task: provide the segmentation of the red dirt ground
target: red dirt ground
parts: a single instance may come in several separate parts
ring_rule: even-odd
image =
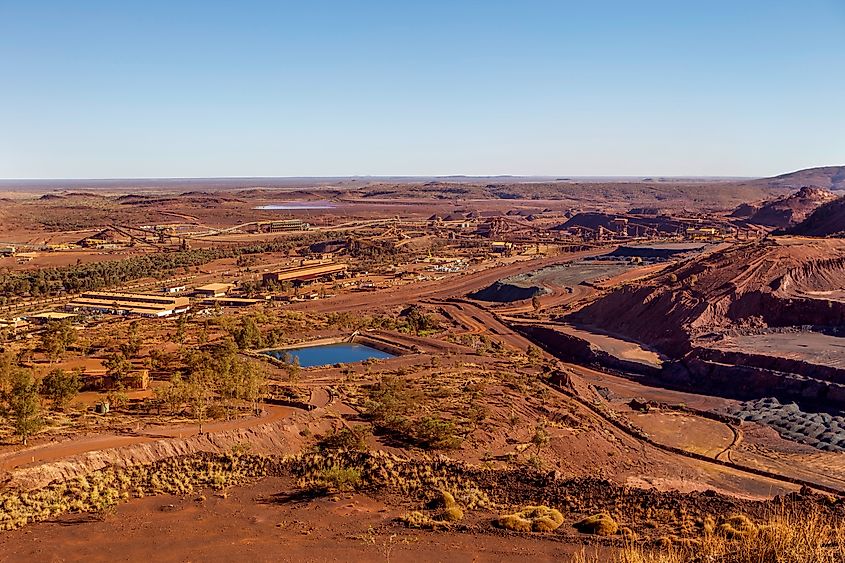
[[[72,515],[0,535],[0,561],[16,562],[105,561],[289,561],[312,562],[343,561],[433,561],[443,562],[566,561],[583,548],[589,554],[601,549],[511,534],[442,532],[411,530],[391,522],[405,511],[389,507],[380,500],[359,494],[323,498],[307,503],[288,501],[277,495],[292,488],[292,483],[281,478],[266,478],[253,485],[228,489],[226,499],[209,492],[185,497],[163,496],[134,500],[120,506],[103,520],[77,515]]]

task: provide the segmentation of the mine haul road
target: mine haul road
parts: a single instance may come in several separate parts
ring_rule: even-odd
[[[730,449],[741,441],[740,435],[735,435],[733,443],[714,457],[710,457],[663,444],[647,437],[625,424],[620,423],[617,417],[611,415],[587,397],[585,391],[591,381],[599,381],[598,376],[609,376],[600,370],[561,361],[540,346],[521,334],[514,331],[502,318],[479,303],[463,299],[451,299],[446,301],[428,300],[433,303],[443,303],[447,306],[459,306],[463,317],[470,315],[474,320],[483,322],[487,329],[486,333],[490,338],[498,339],[511,346],[525,350],[529,346],[534,346],[540,349],[545,357],[556,362],[559,367],[572,375],[575,383],[569,388],[561,388],[548,383],[548,388],[556,394],[562,394],[575,400],[598,417],[637,441],[644,449],[653,448],[670,455],[683,458],[686,463],[703,464],[718,468],[722,471],[790,485],[796,487],[805,486],[828,493],[845,496],[845,488],[833,486],[736,463],[730,456]]]
[[[395,306],[414,303],[423,299],[447,299],[451,297],[459,297],[486,287],[503,278],[520,273],[552,265],[561,264],[587,257],[600,255],[612,250],[611,246],[591,250],[522,261],[455,276],[440,280],[433,280],[389,288],[373,293],[365,292],[336,296],[316,301],[299,302],[288,306],[287,310],[306,310],[316,312],[347,312],[359,310],[367,310],[376,301],[379,306]]]

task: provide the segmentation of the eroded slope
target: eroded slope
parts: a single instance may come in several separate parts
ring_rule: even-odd
[[[687,351],[692,340],[705,334],[736,328],[758,328],[809,325],[835,326],[845,321],[845,293],[841,289],[845,284],[845,243],[837,240],[803,240],[780,238],[740,245],[671,267],[655,278],[620,288],[571,315],[571,319],[607,330],[676,354]]]

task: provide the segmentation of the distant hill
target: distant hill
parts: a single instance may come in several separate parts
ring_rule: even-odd
[[[749,184],[774,188],[780,187],[797,189],[806,186],[820,187],[830,190],[845,190],[845,166],[828,166],[824,167],[811,168],[788,173],[769,178],[763,178],[749,182]]]

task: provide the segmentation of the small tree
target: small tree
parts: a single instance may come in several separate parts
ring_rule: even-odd
[[[240,349],[257,348],[262,348],[264,345],[264,339],[256,320],[252,316],[248,316],[241,319],[240,326],[236,328],[232,331],[232,336]]]
[[[544,425],[541,424],[536,426],[534,434],[531,439],[531,443],[535,446],[537,451],[537,455],[539,455],[540,451],[549,444],[550,440],[550,434],[546,429]]]
[[[541,307],[541,303],[539,297],[535,295],[535,296],[532,297],[531,301],[532,307],[535,312],[539,311]]]
[[[7,400],[11,392],[13,379],[13,375],[15,370],[15,358],[11,352],[7,351],[0,353],[0,400]]]
[[[114,382],[117,389],[122,389],[124,385],[123,382],[130,372],[132,368],[132,365],[128,358],[121,352],[114,352],[103,362],[107,370],[107,374]]]
[[[243,361],[241,371],[242,375],[241,382],[241,398],[250,402],[253,412],[257,412],[257,404],[259,399],[265,395],[267,384],[267,378],[265,372],[256,363],[249,361]]]
[[[139,320],[135,320],[130,323],[128,333],[125,340],[120,346],[121,352],[128,358],[136,357],[140,352],[143,343],[143,339],[139,332]]]
[[[76,341],[77,333],[69,321],[65,321],[52,322],[48,323],[41,335],[41,348],[46,354],[51,361],[55,361]]]
[[[52,401],[54,409],[60,409],[66,407],[69,402],[77,395],[81,387],[79,372],[75,370],[68,373],[60,369],[54,369],[42,379],[40,388],[41,394]]]
[[[287,368],[289,376],[289,380],[292,382],[298,382],[300,378],[301,370],[300,362],[298,356],[294,355],[292,361],[288,364]]]
[[[10,404],[14,430],[21,439],[24,446],[28,445],[28,438],[39,430],[44,425],[40,413],[40,405],[36,382],[31,372],[27,370],[20,369],[15,371],[10,400]]]
[[[187,323],[188,319],[187,314],[181,314],[177,320],[177,328],[175,337],[177,342],[180,344],[184,344],[186,339],[187,330]]]
[[[187,401],[187,387],[179,374],[174,374],[168,384],[154,389],[155,396],[160,402],[160,404],[166,405],[171,414],[179,412]]]
[[[186,399],[191,408],[191,411],[199,426],[199,433],[203,434],[203,425],[207,417],[207,412],[209,407],[214,399],[213,388],[215,379],[214,374],[214,367],[208,362],[201,364],[194,364],[188,373],[185,383],[184,391]]]

